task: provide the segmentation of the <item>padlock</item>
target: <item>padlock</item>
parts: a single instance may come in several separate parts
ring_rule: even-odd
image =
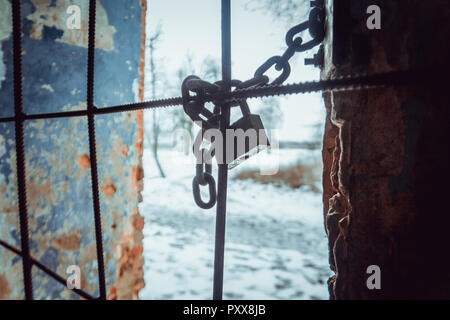
[[[251,114],[247,102],[244,100],[239,104],[243,117],[238,120],[229,126],[232,131],[232,140],[227,132],[227,148],[226,161],[230,169],[235,167],[247,159],[261,151],[270,148],[270,144],[262,121],[259,115],[255,114]],[[230,144],[232,141],[232,147]]]

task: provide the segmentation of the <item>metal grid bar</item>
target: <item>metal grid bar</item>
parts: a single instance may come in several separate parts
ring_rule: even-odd
[[[96,146],[95,127],[94,100],[94,73],[95,51],[95,26],[96,4],[96,0],[90,0],[89,3],[88,52],[88,63],[87,86],[87,112],[89,135],[89,144],[91,168],[92,191],[93,199],[93,205],[95,225],[96,245],[97,252],[98,272],[100,299],[105,300],[106,298],[105,272],[103,252],[103,245],[101,221],[100,203],[98,177]]]
[[[35,265],[44,272],[48,275],[53,278],[60,283],[64,285],[68,284],[67,283],[67,280],[62,277],[48,268],[40,262],[34,258],[30,256],[30,260],[33,265]],[[11,245],[2,240],[0,240],[0,245],[20,256],[23,257],[23,255],[22,251]],[[73,291],[82,297],[86,299],[92,300],[95,299],[94,297],[84,291],[83,290],[74,288]]]
[[[215,248],[213,287],[213,300],[222,300],[223,292],[224,253],[225,245],[226,210],[228,175],[228,165],[226,162],[222,164],[218,164],[218,185],[216,213]],[[231,91],[231,14],[230,0],[222,0],[221,36],[222,38],[222,79],[225,91],[228,95]],[[226,129],[229,125],[230,119],[230,104],[225,103],[220,106],[221,113],[220,122],[220,130],[224,139],[223,158],[226,159],[226,146],[225,133]]]
[[[0,118],[0,123],[15,122],[16,147],[17,159],[17,175],[21,240],[21,250],[0,239],[1,246],[22,257],[25,295],[25,299],[33,299],[32,278],[31,270],[34,265],[63,285],[67,283],[65,279],[32,257],[30,253],[26,190],[25,150],[24,143],[24,121],[31,120],[86,116],[88,121],[93,203],[97,251],[100,299],[106,299],[106,294],[99,194],[95,136],[95,115],[125,112],[171,106],[182,105],[182,98],[178,97],[100,108],[96,108],[94,102],[95,25],[96,0],[90,0],[89,5],[87,98],[87,110],[36,114],[27,115],[23,111],[22,86],[22,61],[21,54],[22,50],[21,35],[21,5],[19,0],[13,2],[14,96],[15,113],[13,117]],[[231,87],[206,97],[204,101],[218,104],[221,108],[221,131],[229,124],[230,109],[231,103],[235,100],[285,94],[295,94],[311,92],[341,90],[364,89],[389,85],[398,85],[418,83],[424,76],[424,72],[399,71],[375,75],[368,75],[286,85],[268,85],[231,91]],[[213,298],[222,300],[223,278],[227,185],[227,165],[219,165],[217,213],[216,228],[215,268]],[[230,0],[222,0],[222,79],[225,84],[231,82],[231,51]],[[86,299],[97,299],[81,289],[72,289],[75,293]]]
[[[25,299],[29,300],[33,299],[32,274],[32,265],[36,266],[60,283],[66,286],[67,280],[57,274],[35,259],[30,254],[28,220],[26,192],[25,150],[24,141],[24,121],[32,119],[45,119],[71,116],[87,116],[88,122],[93,202],[96,239],[100,299],[106,299],[106,292],[101,222],[96,151],[95,138],[95,124],[94,119],[96,111],[94,104],[94,71],[95,49],[95,26],[96,0],[90,0],[89,5],[88,54],[87,95],[87,110],[70,112],[30,115],[26,115],[23,111],[22,78],[21,5],[20,1],[13,1],[13,25],[14,89],[15,117],[1,118],[0,122],[14,121],[17,159],[17,177],[19,201],[19,212],[22,251],[0,239],[0,245],[22,257],[24,279]],[[88,293],[79,289],[72,290],[85,299],[95,299]]]
[[[22,256],[23,274],[25,294],[25,299],[29,300],[33,299],[32,273],[32,266],[30,253],[28,219],[26,189],[26,179],[24,135],[24,127],[22,85],[22,41],[21,36],[22,32],[21,27],[21,6],[20,1],[13,1],[13,48],[14,70],[14,95],[15,117],[15,130],[16,152],[17,179],[19,203],[19,212]]]

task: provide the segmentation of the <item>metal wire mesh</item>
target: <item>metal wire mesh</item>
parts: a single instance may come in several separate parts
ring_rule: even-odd
[[[65,286],[68,281],[32,257],[30,253],[26,185],[25,149],[24,142],[24,122],[28,120],[59,117],[59,115],[40,115],[28,116],[23,112],[22,71],[22,42],[21,11],[21,1],[12,1],[13,27],[13,50],[14,72],[14,105],[15,113],[14,117],[2,118],[0,122],[10,122],[14,121],[15,125],[16,155],[19,213],[21,241],[21,250],[0,239],[0,245],[22,257],[25,299],[29,300],[33,299],[32,267],[35,266]],[[95,47],[95,26],[96,0],[89,0],[89,9],[88,50],[87,97],[87,110],[81,113],[75,112],[69,116],[86,116],[88,121],[90,158],[95,228],[97,254],[98,272],[100,299],[106,299],[105,270],[103,255],[103,247],[97,165],[95,138],[95,117],[94,96],[94,69]],[[90,294],[80,289],[73,288],[73,292],[87,299],[95,299]]]

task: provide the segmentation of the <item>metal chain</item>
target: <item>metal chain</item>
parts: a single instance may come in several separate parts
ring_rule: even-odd
[[[219,92],[206,97],[205,102],[235,102],[244,99],[305,93],[333,91],[345,91],[367,89],[380,88],[390,86],[408,85],[417,84],[424,86],[435,86],[436,82],[432,80],[430,71],[424,70],[404,70],[402,71],[396,71],[367,75],[360,75],[337,77],[333,79],[318,81],[303,82],[284,85],[266,85],[241,89],[237,89],[228,94],[223,94]]]
[[[325,34],[325,30],[324,26],[325,20],[325,15],[323,5],[323,1],[311,1],[312,10],[310,12],[308,20],[293,27],[286,33],[285,40],[287,48],[281,56],[272,56],[255,71],[253,78],[243,82],[238,88],[240,89],[265,85],[269,83],[269,79],[265,74],[273,65],[277,71],[281,71],[281,74],[269,84],[274,85],[280,85],[289,77],[291,70],[289,62],[296,52],[303,52],[309,50],[318,45],[323,41]],[[305,31],[307,28],[312,39],[306,43],[303,43],[303,39],[298,35]]]
[[[196,138],[193,147],[193,151],[196,158],[196,174],[193,179],[193,188],[194,200],[199,207],[205,209],[211,209],[216,203],[217,198],[216,185],[212,172],[212,166],[211,161],[214,156],[214,150],[209,151],[201,147],[204,138],[204,134],[206,130],[219,128],[219,121],[220,115],[217,111],[213,113],[205,107],[205,103],[204,98],[208,95],[221,91],[223,87],[222,82],[217,82],[213,84],[202,80],[196,76],[189,76],[182,82],[182,99],[184,111],[193,121],[202,127]],[[204,186],[208,185],[209,197],[208,203],[203,201],[200,194],[200,185]],[[190,95],[189,91],[196,92],[194,96]]]
[[[221,81],[214,83],[210,83],[192,75],[187,77],[182,84],[182,102],[185,113],[195,122],[201,125],[201,142],[203,138],[203,132],[208,129],[219,128],[219,118],[213,113],[205,107],[206,99],[211,98],[216,107],[230,97],[230,92],[221,89],[233,87],[237,90],[253,90],[262,86],[266,86],[269,82],[269,77],[265,74],[273,65],[277,71],[281,71],[280,75],[270,83],[271,86],[280,85],[289,77],[291,70],[289,62],[296,52],[300,52],[308,50],[321,43],[324,37],[324,18],[323,1],[315,1],[311,3],[312,9],[309,16],[309,20],[291,28],[287,33],[285,39],[288,47],[281,56],[275,56],[271,57],[260,66],[255,72],[253,78],[243,82],[239,80],[231,80],[231,83],[226,84]],[[216,197],[216,191],[214,178],[211,174],[211,164],[204,164],[204,157],[206,149],[200,149],[195,153],[197,158],[196,175],[193,180],[193,190],[195,202],[202,208],[210,208],[215,205]],[[238,105],[249,112],[249,109],[245,98],[228,100],[227,104],[230,106]],[[210,200],[206,204],[201,198],[199,185],[209,185]],[[303,44],[303,39],[296,35],[306,30],[308,28],[312,39],[308,42]],[[214,95],[223,93],[225,95],[221,101],[214,100]],[[190,92],[195,92],[197,95],[191,95]]]
[[[272,56],[261,65],[255,72],[253,77],[245,81],[235,80],[231,80],[231,86],[235,88],[235,92],[244,89],[255,88],[268,85],[269,81],[269,77],[265,74],[273,65],[277,71],[282,71],[280,75],[269,84],[272,85],[280,85],[289,77],[291,70],[289,62],[296,52],[301,52],[309,50],[322,42],[325,34],[324,28],[325,16],[323,6],[323,0],[311,1],[312,10],[310,12],[308,20],[293,27],[286,33],[285,40],[288,47],[281,56]],[[209,128],[214,126],[209,122],[213,114],[203,106],[207,102],[209,98],[220,92],[224,84],[220,81],[213,84],[203,80],[196,76],[192,75],[184,79],[182,86],[182,101],[185,111],[193,121],[200,121]],[[295,36],[306,30],[307,28],[312,38],[308,43],[303,43],[303,39],[299,36]],[[189,91],[195,92],[197,96],[190,96]],[[208,119],[202,122],[201,114]],[[229,91],[225,95],[230,96]],[[209,101],[218,102],[211,99]]]
[[[210,209],[215,205],[217,197],[216,186],[214,178],[212,175],[212,163],[211,165],[212,156],[207,157],[209,153],[206,149],[202,148],[197,152],[193,152],[196,154],[197,161],[196,166],[196,174],[193,179],[193,189],[194,199],[197,205],[201,208],[206,209]],[[209,202],[204,202],[201,197],[200,192],[200,185],[204,186],[208,185],[209,195]],[[198,136],[202,141],[202,132],[199,132]]]

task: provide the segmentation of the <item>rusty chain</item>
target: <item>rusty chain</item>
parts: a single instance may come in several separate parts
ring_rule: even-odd
[[[231,80],[231,83],[226,84],[221,81],[210,83],[201,79],[197,76],[193,75],[186,77],[181,85],[183,107],[186,114],[196,123],[201,125],[201,130],[195,141],[203,140],[203,134],[206,130],[219,128],[219,113],[208,110],[205,106],[208,98],[212,100],[216,107],[224,102],[231,94],[224,90],[229,86],[245,93],[257,88],[279,86],[289,77],[291,70],[289,62],[296,52],[306,51],[318,45],[323,41],[325,33],[324,28],[325,16],[323,6],[323,1],[311,1],[312,8],[308,20],[293,27],[288,31],[285,37],[287,48],[282,55],[271,57],[257,68],[252,78],[245,81]],[[211,174],[211,163],[205,163],[206,149],[196,148],[197,142],[194,145],[194,153],[197,159],[196,170],[196,175],[193,179],[193,187],[194,199],[197,205],[204,209],[212,208],[215,204],[217,196],[214,178]],[[230,106],[238,105],[250,113],[245,96],[237,100],[228,100]],[[209,201],[205,204],[200,195],[200,185],[209,186]],[[265,73],[273,67],[282,73],[269,84],[269,78]],[[303,39],[298,35],[308,29],[313,40],[303,43]],[[225,95],[220,101],[212,98],[216,93]],[[189,93],[194,91],[195,95]]]

